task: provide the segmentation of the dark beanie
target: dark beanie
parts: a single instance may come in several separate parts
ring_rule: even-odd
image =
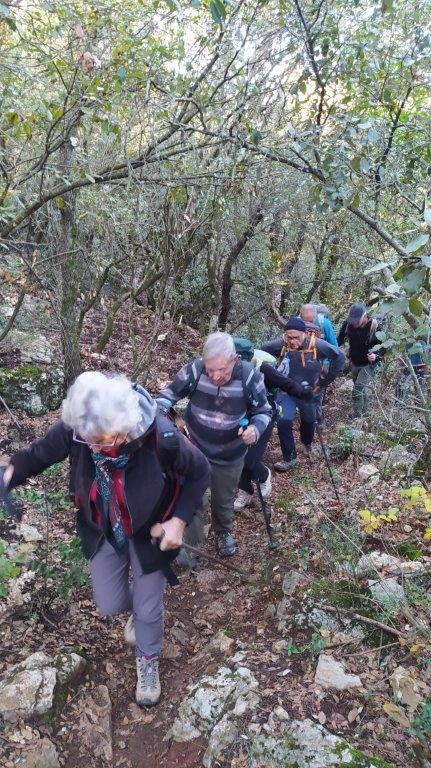
[[[295,316],[289,317],[284,326],[284,330],[295,330],[300,331],[306,333],[307,329],[306,323],[300,318]]]

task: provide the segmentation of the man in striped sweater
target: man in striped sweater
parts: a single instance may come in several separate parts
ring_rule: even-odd
[[[248,446],[255,444],[267,427],[271,418],[271,408],[268,403],[262,374],[250,364],[238,359],[232,337],[225,332],[217,332],[209,335],[204,345],[202,357],[182,367],[169,386],[161,390],[158,399],[161,404],[165,401],[173,404],[188,396],[189,401],[185,414],[185,420],[191,440],[205,455],[211,464],[211,501],[212,523],[215,534],[218,553],[222,556],[232,556],[236,550],[236,543],[232,533],[234,514],[234,499]],[[240,422],[246,420],[249,424],[242,426]]]

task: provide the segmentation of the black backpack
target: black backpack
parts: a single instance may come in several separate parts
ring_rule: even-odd
[[[177,470],[176,463],[177,458],[180,448],[180,432],[173,420],[165,411],[158,407],[155,418],[154,438],[156,450],[166,483],[166,488],[162,496],[161,502],[154,521],[163,522],[168,519],[173,509],[179,494],[182,482],[182,478]],[[133,388],[139,393],[140,389],[140,385],[134,383]]]

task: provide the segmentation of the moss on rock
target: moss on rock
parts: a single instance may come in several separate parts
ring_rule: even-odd
[[[0,368],[0,394],[10,408],[24,410],[29,416],[39,416],[59,407],[63,396],[64,386],[64,372],[57,366],[48,366],[40,365],[34,364],[24,364],[15,368]]]

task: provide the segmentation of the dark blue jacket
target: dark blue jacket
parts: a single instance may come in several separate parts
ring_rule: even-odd
[[[306,382],[314,388],[317,384],[322,387],[329,385],[334,379],[342,373],[345,362],[345,354],[340,349],[333,346],[321,339],[315,339],[315,349],[309,349],[310,337],[306,336],[303,347],[293,351],[286,350],[283,355],[284,366],[282,366],[282,374],[287,375],[297,383]],[[285,343],[282,337],[263,344],[261,348],[273,355],[278,359],[283,351]],[[327,359],[330,361],[329,368],[326,374],[322,368],[322,362]]]

